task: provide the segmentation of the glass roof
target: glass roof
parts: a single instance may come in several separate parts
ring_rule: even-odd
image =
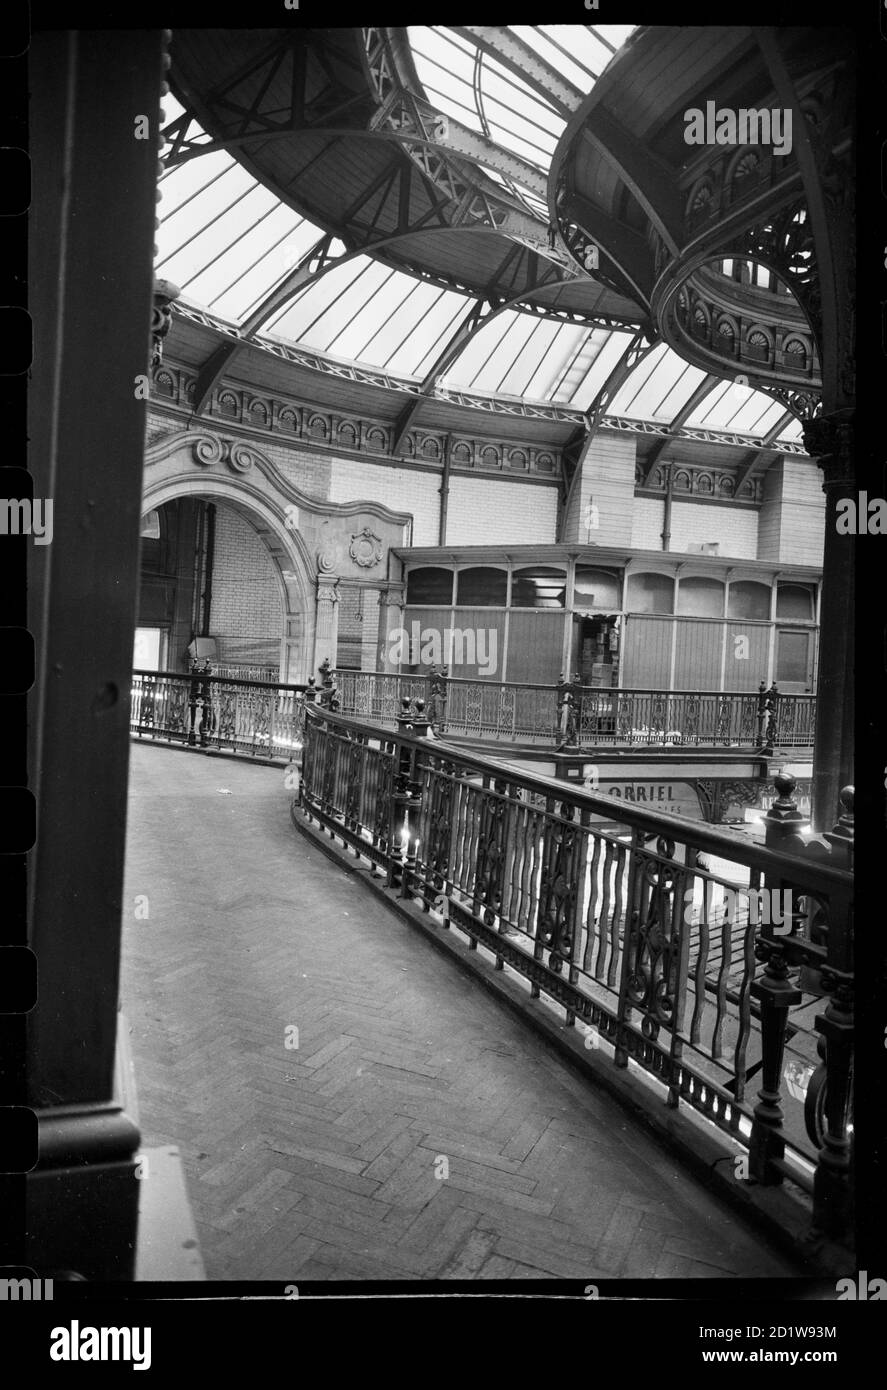
[[[180,287],[183,299],[239,327],[326,234],[282,202],[224,150],[189,159],[162,174],[155,270]],[[366,255],[356,255],[316,277],[261,326],[258,334],[413,381],[423,381],[476,306],[474,298],[389,267]],[[588,410],[632,339],[627,331],[561,321],[527,311],[506,310],[489,316],[435,381],[439,387]],[[430,101],[546,172],[564,121],[545,99],[464,37],[437,26],[408,29],[417,71]],[[608,414],[669,425],[687,405],[706,375],[662,344],[644,357],[608,406]],[[582,91],[587,91],[634,25],[513,26],[513,32]],[[683,423],[685,427],[723,430],[764,438],[786,412],[768,395],[718,379]],[[548,211],[527,191],[507,184],[547,226]],[[184,113],[171,93],[163,101],[168,124]],[[800,440],[800,425],[794,419],[779,429],[778,439]],[[329,254],[343,254],[346,247],[334,240]]]
[[[546,176],[565,122],[550,103],[508,69],[473,44],[470,39],[445,26],[409,26],[408,33],[416,70],[428,98],[447,114],[493,139],[496,143],[523,158]],[[577,25],[509,26],[512,31],[585,95],[609,61],[636,26],[630,25]],[[543,200],[487,169],[489,174],[518,194],[529,207],[547,222],[548,212]]]

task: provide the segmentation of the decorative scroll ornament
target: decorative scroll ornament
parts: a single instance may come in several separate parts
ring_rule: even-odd
[[[366,526],[362,531],[353,535],[349,548],[349,555],[359,567],[370,568],[377,564],[381,561],[383,552],[382,540]]]
[[[202,435],[193,441],[193,453],[195,461],[202,465],[210,465],[220,462],[224,456],[224,447],[222,441],[212,435]]]
[[[249,471],[257,460],[255,454],[239,440],[221,439],[211,434],[201,434],[192,440],[192,449],[195,462],[205,466],[209,466],[225,461],[234,472],[243,473]]]
[[[238,472],[245,472],[251,469],[255,460],[254,456],[247,447],[238,441],[229,441],[227,445],[227,460],[231,468]]]
[[[318,572],[323,575],[331,574],[335,572],[335,556],[333,552],[329,550],[319,550],[316,556]]]

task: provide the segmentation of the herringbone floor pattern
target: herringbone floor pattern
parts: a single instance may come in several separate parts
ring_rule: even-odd
[[[799,1273],[687,1174],[610,1099],[580,1079],[537,1037],[292,829],[282,770],[137,745],[132,748],[122,998],[131,1029],[144,1145],[175,1144],[181,1151],[208,1279],[447,1279],[784,1276]]]

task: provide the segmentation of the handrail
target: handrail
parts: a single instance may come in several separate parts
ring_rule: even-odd
[[[851,787],[842,792],[842,812],[832,832],[804,841],[792,777],[776,773],[777,799],[765,817],[766,843],[758,846],[736,831],[618,802],[598,792],[503,763],[433,736],[424,701],[404,699],[394,731],[306,702],[301,786],[294,807],[384,874],[387,887],[452,927],[529,982],[530,992],[563,1009],[567,1027],[582,1023],[611,1048],[618,1068],[632,1061],[663,1083],[670,1107],[689,1106],[746,1149],[750,1177],[774,1185],[787,1176],[812,1195],[817,1228],[842,1240],[849,1239],[852,1177],[853,799]],[[746,1098],[747,1086],[759,1071],[757,1104]],[[812,1029],[807,1005],[823,1000]]]
[[[309,710],[309,717],[356,731],[371,739],[382,740],[399,748],[421,747],[436,755],[451,758],[481,776],[516,782],[544,796],[600,816],[609,823],[619,823],[657,837],[671,831],[671,837],[679,841],[691,839],[697,849],[763,872],[780,873],[786,869],[785,850],[778,853],[752,841],[740,829],[694,820],[689,826],[687,817],[664,811],[656,811],[614,799],[607,794],[530,770],[517,770],[505,763],[429,735],[417,739],[396,730],[384,730],[348,715],[315,708]],[[853,874],[824,862],[805,862],[804,867],[812,887],[852,887]]]
[[[301,693],[310,687],[306,684],[287,684],[276,682],[264,682],[200,672],[183,672],[157,671],[138,668],[134,668],[132,675],[149,679],[162,678],[191,682],[195,680],[237,686],[246,686],[261,689],[291,691]]]
[[[368,716],[390,724],[395,720],[399,698],[424,696],[436,731],[482,740],[551,745],[570,751],[600,746],[659,747],[665,745],[702,748],[749,748],[772,754],[776,746],[812,748],[816,701],[815,694],[782,695],[774,684],[766,690],[762,681],[757,691],[695,691],[587,686],[561,679],[556,685],[504,682],[480,678],[450,677],[438,669],[413,673],[342,671],[336,672],[338,707],[345,713]]]

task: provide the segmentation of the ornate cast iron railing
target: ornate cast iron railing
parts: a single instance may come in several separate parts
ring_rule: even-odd
[[[424,700],[436,732],[472,738],[582,748],[606,746],[721,747],[760,749],[812,747],[816,696],[779,694],[775,686],[755,692],[664,692],[651,690],[584,687],[578,684],[543,686],[444,677],[440,674],[408,675],[374,672],[338,671],[341,712],[393,727],[403,698]],[[571,719],[564,721],[563,691],[569,691]]]
[[[317,707],[307,707],[302,782],[292,813],[315,821],[365,859],[399,896],[417,901],[444,929],[453,927],[529,983],[529,994],[563,1009],[567,1026],[587,1029],[587,1046],[609,1048],[620,1069],[634,1062],[663,1085],[668,1106],[695,1110],[745,1149],[748,1175],[759,1183],[778,1184],[787,1176],[812,1196],[815,1229],[847,1241],[851,1229],[852,1061],[852,787],[844,790],[839,822],[823,839],[804,842],[791,776],[776,776],[778,798],[767,815],[765,846],[735,832],[621,804],[551,779],[520,773],[433,738],[423,701],[405,701],[393,733]],[[378,694],[396,679],[367,687]]]
[[[223,750],[251,756],[288,759],[302,746],[301,723],[305,686],[272,684],[215,676],[204,670],[187,674],[138,670],[134,672],[131,693],[131,732],[140,737],[182,743],[201,748]]]

